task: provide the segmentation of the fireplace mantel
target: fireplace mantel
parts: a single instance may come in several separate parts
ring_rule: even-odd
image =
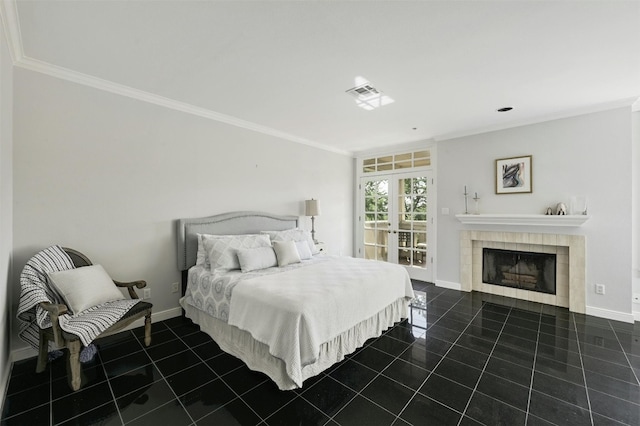
[[[580,227],[591,217],[587,215],[551,215],[529,214],[459,214],[455,216],[461,223],[469,225],[497,225],[520,226],[543,226],[566,227]]]

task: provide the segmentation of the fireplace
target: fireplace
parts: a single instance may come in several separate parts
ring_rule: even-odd
[[[556,294],[556,254],[487,248],[483,249],[483,258],[482,279],[483,283],[498,285],[551,294]]]
[[[569,308],[571,312],[585,313],[586,303],[586,244],[585,237],[581,235],[575,235],[516,232],[463,230],[460,234],[460,289],[464,291],[477,291],[541,303]],[[523,288],[483,283],[483,248],[554,254],[556,255],[556,267],[555,294],[544,292],[531,291]]]

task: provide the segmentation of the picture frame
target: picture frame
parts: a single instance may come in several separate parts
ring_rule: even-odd
[[[525,156],[505,158],[495,160],[496,186],[496,194],[531,193],[533,188],[532,181],[532,155]]]

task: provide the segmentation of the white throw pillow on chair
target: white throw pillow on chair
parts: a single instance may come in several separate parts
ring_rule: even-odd
[[[61,271],[48,273],[49,283],[58,294],[63,298],[66,303],[68,308],[75,314],[83,311],[91,307],[115,300],[126,299],[101,265],[92,265]]]

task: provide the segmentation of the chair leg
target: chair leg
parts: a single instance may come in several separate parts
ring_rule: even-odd
[[[70,384],[73,391],[77,391],[81,385],[81,367],[79,359],[79,355],[81,347],[81,342],[79,340],[68,341],[67,346],[69,351],[68,358],[68,372],[71,376],[71,382]]]
[[[149,346],[151,342],[151,312],[149,312],[145,317],[145,346]]]
[[[37,363],[36,369],[36,373],[41,373],[46,369],[46,365],[48,360],[48,352],[49,340],[47,336],[41,328],[39,334],[39,347]]]

